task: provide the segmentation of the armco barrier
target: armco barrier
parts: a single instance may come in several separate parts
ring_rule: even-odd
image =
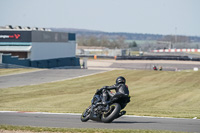
[[[187,56],[115,56],[117,57],[111,56],[103,56],[97,55],[97,59],[109,59],[124,60],[174,60],[189,61],[200,61],[200,58],[190,58]],[[94,58],[94,55],[78,55],[78,57],[82,58],[80,57]]]
[[[28,59],[19,59],[18,56],[11,56],[11,54],[3,54],[2,57],[2,63],[9,64],[21,65],[22,66],[30,67],[30,60]]]
[[[196,61],[200,61],[200,59],[198,58],[192,58],[192,59],[187,56],[117,56],[116,60],[177,60],[190,61],[194,61],[192,60]]]
[[[44,68],[52,68],[59,67],[70,66],[68,67],[73,68],[73,66],[77,68],[80,67],[80,62],[79,58],[74,57],[62,58],[53,59],[43,60],[31,61],[28,59],[20,59],[16,56],[12,56],[9,54],[4,54],[2,57],[2,63],[7,64],[13,64],[27,67]]]
[[[80,64],[79,58],[73,57],[70,58],[63,58],[55,59],[43,60],[35,61],[31,61],[31,67],[44,68],[52,68],[59,67],[70,66],[72,69],[74,65],[75,67],[76,65],[76,68],[81,65]]]

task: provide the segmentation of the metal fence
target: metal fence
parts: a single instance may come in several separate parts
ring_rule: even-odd
[[[2,62],[2,55],[4,54],[0,53],[0,65]]]

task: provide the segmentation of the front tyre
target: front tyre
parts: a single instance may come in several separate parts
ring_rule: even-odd
[[[91,110],[91,105],[82,113],[81,118],[82,123],[83,122],[87,122],[89,119],[90,114]]]
[[[117,103],[115,103],[110,106],[110,110],[108,112],[104,112],[101,119],[102,121],[102,122],[106,123],[110,123],[111,122],[116,118],[117,118],[120,112],[121,108],[121,106]]]

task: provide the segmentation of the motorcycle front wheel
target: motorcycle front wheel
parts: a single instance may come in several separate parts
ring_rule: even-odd
[[[104,112],[101,118],[102,122],[106,123],[110,123],[111,122],[116,118],[117,118],[120,112],[121,108],[121,106],[117,103],[115,103],[110,106],[110,110],[108,112]]]
[[[81,118],[82,123],[83,122],[87,122],[89,119],[91,109],[91,105],[82,113]]]

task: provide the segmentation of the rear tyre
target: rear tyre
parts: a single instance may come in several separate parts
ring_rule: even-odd
[[[83,122],[87,122],[89,119],[91,109],[91,105],[82,113],[81,118],[82,123]]]
[[[102,121],[102,122],[106,123],[110,123],[111,122],[116,118],[117,118],[121,109],[121,106],[117,103],[115,103],[110,106],[110,110],[108,112],[104,112],[101,119]]]

